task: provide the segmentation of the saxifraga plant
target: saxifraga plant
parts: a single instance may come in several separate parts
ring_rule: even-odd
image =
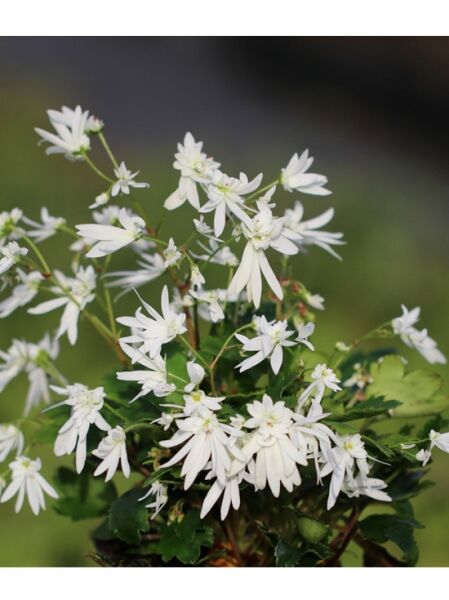
[[[104,518],[94,532],[94,559],[102,565],[337,566],[351,541],[362,549],[364,565],[391,566],[414,565],[419,557],[413,530],[423,526],[415,520],[410,500],[429,485],[426,466],[435,447],[449,453],[448,421],[441,415],[449,404],[438,375],[426,370],[408,371],[405,360],[389,347],[370,351],[366,340],[400,338],[432,364],[446,361],[427,331],[416,329],[420,308],[407,311],[352,343],[337,342],[332,348],[316,351],[312,343],[317,311],[323,310],[325,300],[292,276],[292,261],[314,244],[339,259],[334,247],[343,244],[342,235],[321,230],[333,218],[333,208],[307,221],[299,199],[280,217],[274,216],[276,194],[284,192],[328,196],[327,177],[309,172],[313,159],[306,151],[293,157],[275,180],[261,188],[262,175],[229,177],[189,132],[178,146],[174,166],[180,175],[178,188],[164,201],[167,212],[189,203],[194,217],[181,244],[162,232],[170,230],[168,218],[156,224],[151,217],[155,200],[122,161],[119,165],[105,137],[103,122],[80,108],[47,111],[54,133],[36,129],[50,154],[60,153],[93,169],[105,188],[90,206],[90,223],[72,226],[42,208],[39,222],[29,219],[18,208],[0,214],[0,271],[5,298],[0,302],[0,318],[6,318],[25,305],[32,316],[62,309],[59,327],[36,343],[15,339],[0,355],[0,392],[16,376],[26,373],[30,384],[22,417],[0,427],[0,461],[10,460],[0,479],[1,503],[16,497],[16,513],[27,498],[34,514],[45,508],[44,493],[52,497],[55,511],[74,520]],[[89,322],[111,349],[110,374],[98,374],[98,388],[68,381],[57,367],[60,338],[76,344],[80,317]],[[72,256],[69,276],[53,268],[40,245],[56,233],[68,236]],[[75,454],[74,469],[61,466],[54,476],[54,487],[41,475],[37,447],[51,443],[57,456]],[[111,272],[113,254],[126,247],[135,270]],[[116,317],[122,295],[135,294],[136,314]],[[112,169],[101,170],[92,159],[91,145],[96,139]],[[144,300],[150,287],[162,288],[160,309]],[[212,290],[206,281],[213,270],[222,275],[222,287]],[[280,269],[276,274],[269,261],[278,254]],[[122,490],[120,496],[113,481],[118,470]]]

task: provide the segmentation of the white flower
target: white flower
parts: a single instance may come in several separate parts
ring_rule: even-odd
[[[151,486],[147,493],[138,500],[142,501],[151,496],[155,496],[154,501],[150,503],[145,505],[146,508],[153,509],[155,511],[150,519],[154,519],[159,513],[168,501],[167,486],[163,484],[156,480]]]
[[[162,412],[160,417],[152,421],[151,423],[160,425],[163,429],[164,431],[168,430],[170,426],[171,426],[175,419],[175,415],[168,413]]]
[[[0,302],[0,318],[4,318],[13,313],[16,309],[29,303],[38,293],[40,285],[45,279],[39,271],[33,271],[27,274],[18,268],[17,272],[20,282],[17,286],[13,288],[10,297]]]
[[[324,310],[324,304],[325,300],[321,295],[317,294],[310,294],[308,291],[305,295],[305,300],[308,305],[317,310]]]
[[[194,390],[183,396],[185,402],[184,413],[186,416],[201,415],[204,407],[211,411],[219,410],[222,408],[221,403],[226,397],[211,397],[206,395],[204,391],[197,389],[199,390]]]
[[[314,351],[314,347],[311,342],[308,341],[308,339],[314,332],[315,328],[315,324],[311,322],[307,323],[308,324],[300,325],[297,329],[298,335],[296,339],[297,342],[306,346],[311,350]]]
[[[0,247],[4,244],[6,240],[16,239],[21,236],[22,230],[18,226],[18,224],[23,217],[23,211],[17,208],[15,208],[10,211],[4,211],[0,212]]]
[[[74,278],[64,276],[61,272],[55,270],[54,275],[61,287],[54,287],[50,289],[60,297],[45,302],[27,310],[31,314],[38,315],[43,314],[64,306],[64,310],[56,337],[60,338],[66,331],[70,344],[75,345],[78,334],[78,320],[80,312],[84,310],[85,306],[95,298],[94,289],[95,291],[96,277],[93,267],[89,265],[87,268],[80,267],[76,273]]]
[[[16,241],[12,241],[0,247],[0,275],[4,274],[13,266],[21,261],[22,257],[28,254],[28,249],[19,246]]]
[[[22,453],[24,445],[24,438],[22,432],[15,426],[11,424],[5,425],[0,423],[0,462],[4,461],[9,453],[15,451],[17,456]]]
[[[208,247],[199,242],[198,244],[204,252],[204,254],[197,255],[192,252],[192,256],[197,259],[224,266],[234,267],[238,265],[238,259],[228,246],[220,246],[218,241],[214,239],[209,239],[209,247]]]
[[[104,122],[100,119],[92,115],[90,115],[86,123],[86,132],[94,134],[100,133],[104,127]]]
[[[275,207],[275,203],[270,201],[272,198],[276,190],[276,185],[273,185],[264,195],[258,198],[257,203],[258,208],[260,209],[264,206],[265,206],[270,209]]]
[[[133,180],[139,173],[139,171],[133,173],[129,170],[127,168],[124,162],[122,161],[118,168],[114,169],[114,173],[118,180],[113,184],[110,192],[112,197],[116,196],[120,193],[127,195],[130,193],[130,188],[146,188],[150,187],[148,183],[139,183]]]
[[[394,333],[401,336],[401,337],[405,343],[408,343],[408,335],[411,330],[414,330],[414,325],[418,322],[420,315],[421,307],[416,307],[410,311],[403,305],[401,305],[402,311],[402,315],[392,320],[392,325]]]
[[[290,431],[290,437],[293,443],[298,450],[301,458],[300,464],[307,465],[308,458],[313,458],[317,477],[317,483],[321,482],[320,466],[319,463],[321,459],[321,448],[323,445],[330,446],[331,440],[335,441],[335,436],[331,429],[319,421],[327,416],[330,413],[317,413],[311,406],[307,415],[297,411],[292,414],[294,422]]]
[[[175,265],[182,257],[182,253],[178,249],[173,239],[174,238],[170,238],[168,245],[163,251],[163,255],[165,260],[164,263],[165,268]]]
[[[17,494],[17,500],[15,506],[15,513],[19,512],[22,508],[25,495],[34,514],[38,515],[40,509],[45,509],[45,504],[43,492],[56,499],[59,497],[57,493],[53,488],[42,476],[39,472],[41,468],[41,463],[40,459],[32,460],[23,456],[18,456],[9,466],[12,472],[12,481],[3,493],[0,500],[1,503],[6,502]]]
[[[142,307],[138,308],[134,317],[121,317],[116,320],[121,324],[135,329],[133,334],[125,338],[121,338],[121,342],[130,343],[141,343],[140,351],[149,352],[150,358],[153,358],[160,353],[161,346],[171,341],[177,336],[182,334],[187,331],[184,323],[186,318],[186,314],[177,314],[170,306],[167,286],[164,286],[161,297],[161,301],[162,315],[141,299],[143,306],[152,317],[152,319],[142,314]]]
[[[149,254],[143,253],[139,255],[137,263],[140,268],[134,271],[117,271],[106,274],[106,277],[116,278],[107,283],[107,287],[118,287],[122,288],[122,292],[118,296],[118,297],[132,290],[142,286],[159,277],[165,270],[165,262],[163,257],[159,253]]]
[[[201,288],[205,283],[205,279],[201,272],[200,271],[199,267],[195,264],[191,266],[190,278],[190,282],[192,286],[192,287]]]
[[[86,132],[86,128],[89,114],[87,110],[83,112],[80,106],[77,106],[75,110],[67,109],[67,107],[63,107],[61,112],[49,110],[48,115],[56,133],[51,133],[39,128],[35,128],[36,133],[45,141],[51,144],[46,151],[47,155],[62,153],[66,158],[73,159],[83,159],[83,154],[90,149],[90,140]]]
[[[362,391],[368,384],[372,383],[373,380],[364,367],[359,363],[355,363],[353,366],[354,371],[351,377],[344,382],[342,386],[350,388],[355,387]]]
[[[120,462],[124,476],[128,478],[130,474],[130,466],[128,460],[126,448],[126,435],[122,427],[116,426],[115,428],[108,431],[107,437],[102,440],[96,450],[92,451],[93,455],[103,460],[95,471],[94,476],[102,475],[107,470],[105,481],[111,480],[115,473]]]
[[[41,223],[36,222],[31,220],[26,217],[23,217],[23,221],[28,225],[35,229],[26,232],[30,238],[34,238],[37,243],[41,242],[53,236],[67,221],[61,217],[54,217],[50,215],[46,207],[42,207],[40,212],[41,218]]]
[[[330,208],[319,216],[309,220],[303,221],[304,208],[301,202],[296,201],[293,209],[287,209],[284,215],[286,219],[285,226],[295,232],[300,236],[296,243],[302,249],[309,245],[317,245],[328,252],[335,257],[341,260],[341,257],[332,249],[331,245],[341,245],[345,243],[342,239],[343,233],[332,233],[324,231],[319,231],[319,229],[328,223],[334,217],[334,209]]]
[[[160,445],[167,449],[183,444],[182,448],[166,463],[162,464],[161,468],[169,467],[184,459],[181,475],[185,478],[184,483],[184,489],[188,489],[193,483],[198,475],[207,465],[211,461],[213,471],[220,482],[226,483],[226,471],[230,470],[231,460],[228,450],[231,444],[231,436],[237,437],[242,436],[241,432],[228,425],[220,423],[214,413],[203,407],[201,414],[176,420],[178,430],[170,440],[161,441]]]
[[[222,408],[221,403],[226,397],[211,397],[206,395],[204,391],[198,389],[199,384],[202,382],[205,376],[205,371],[202,366],[190,360],[187,364],[187,370],[189,375],[190,383],[184,387],[185,394],[183,396],[185,404],[183,408],[183,412],[185,416],[201,415],[204,408],[208,409],[210,411],[220,410]]]
[[[53,125],[56,123],[65,125],[72,128],[77,121],[80,107],[78,106],[74,110],[66,106],[62,106],[60,111],[51,109],[47,111],[48,116]],[[93,132],[103,122],[93,116],[89,116],[86,120],[85,133]],[[83,113],[89,115],[89,110]]]
[[[4,489],[6,488],[7,484],[4,478],[0,476],[0,497],[1,499],[1,495]]]
[[[343,486],[345,478],[347,479],[347,484],[351,485],[354,479],[354,470],[356,466],[362,476],[366,476],[370,470],[367,461],[368,456],[361,438],[359,434],[341,437],[336,434],[337,445],[332,448],[326,445],[322,445],[323,458],[327,462],[321,471],[321,476],[325,476],[332,473],[327,504],[327,509],[330,510],[335,504],[338,496]]]
[[[359,495],[364,495],[378,501],[389,502],[393,499],[383,490],[387,488],[387,484],[382,480],[377,478],[371,478],[364,475],[363,473],[359,472],[355,478],[350,479],[346,478],[341,489],[349,498],[361,496]]]
[[[164,207],[169,210],[173,210],[184,204],[186,199],[197,211],[200,207],[197,187],[197,183],[204,184],[209,182],[214,172],[220,165],[202,151],[203,142],[196,142],[192,134],[188,131],[184,138],[183,144],[178,143],[178,151],[175,156],[174,168],[180,171],[181,175],[177,189],[165,200]]]
[[[138,370],[117,372],[117,379],[124,381],[135,381],[142,387],[141,392],[134,397],[131,401],[132,402],[145,395],[152,393],[157,397],[164,397],[176,390],[176,386],[168,383],[166,365],[164,358],[158,354],[151,359],[121,340],[120,345],[122,349],[131,359],[133,364],[137,363],[146,368]]]
[[[96,258],[103,257],[116,251],[136,241],[142,234],[145,228],[145,222],[139,216],[130,215],[126,209],[122,208],[119,213],[118,217],[121,227],[109,225],[91,224],[85,224],[77,225],[76,227],[80,236],[97,242],[86,255],[89,258]]]
[[[36,406],[42,401],[47,404],[50,400],[47,374],[44,367],[46,362],[55,360],[59,352],[59,345],[56,340],[51,341],[47,334],[41,341],[36,344],[30,343],[20,340],[13,340],[11,346],[6,352],[0,351],[0,357],[5,362],[0,365],[0,393],[4,389],[9,382],[20,373],[26,371],[29,382],[29,387],[26,399],[24,414],[26,415]]]
[[[283,358],[283,347],[290,347],[296,345],[296,342],[288,339],[294,334],[294,330],[287,330],[288,324],[287,320],[281,321],[274,321],[268,322],[264,315],[257,320],[257,335],[251,339],[241,334],[234,335],[243,345],[242,350],[246,352],[254,352],[256,353],[239,364],[234,368],[239,368],[241,372],[248,370],[266,359],[270,358],[271,368],[276,375],[282,366]]]
[[[341,390],[341,387],[337,384],[341,381],[337,377],[332,369],[323,364],[319,364],[314,369],[311,375],[312,381],[306,389],[302,393],[298,399],[298,411],[302,408],[310,396],[314,394],[312,398],[312,406],[314,409],[314,414],[322,414],[321,403],[326,387],[335,392]]]
[[[200,219],[193,219],[193,221],[196,231],[200,234],[206,237],[213,239],[218,239],[213,237],[213,230],[204,220],[204,215],[200,215]]]
[[[299,251],[291,239],[296,239],[296,234],[284,228],[284,220],[273,217],[270,208],[264,207],[247,223],[242,223],[242,231],[248,241],[245,247],[240,264],[229,287],[229,292],[236,295],[246,286],[249,301],[254,303],[255,307],[259,308],[262,290],[262,273],[271,289],[279,299],[283,299],[283,291],[265,255],[265,251],[270,247],[285,255],[294,255]]]
[[[90,205],[89,206],[90,209],[95,209],[106,204],[110,200],[109,195],[107,192],[103,192],[101,193],[95,197],[95,202]]]
[[[309,157],[307,148],[299,158],[297,153],[294,154],[285,168],[281,169],[281,174],[280,181],[286,191],[297,191],[310,194],[323,196],[332,193],[323,187],[329,182],[326,177],[322,175],[307,172],[314,160],[313,157]]]
[[[243,471],[231,477],[227,476],[224,484],[217,479],[210,488],[203,502],[200,515],[200,518],[204,518],[222,495],[222,500],[220,513],[220,517],[222,521],[225,519],[231,506],[236,510],[238,510],[240,506],[240,496],[239,485],[244,477],[244,472]],[[210,479],[213,472],[211,471],[205,479]]]
[[[262,178],[262,174],[258,174],[251,182],[244,173],[240,173],[239,178],[230,177],[219,171],[215,171],[212,177],[212,180],[207,189],[208,201],[199,211],[203,213],[207,213],[215,211],[214,218],[214,232],[216,237],[220,237],[225,227],[226,217],[227,211],[233,213],[239,220],[248,222],[249,218],[243,210],[244,204],[243,196],[256,190],[260,185]]]
[[[254,456],[255,462],[254,484],[257,490],[265,489],[267,482],[274,496],[279,497],[281,483],[290,493],[295,485],[299,485],[301,481],[296,463],[302,463],[302,458],[289,437],[289,433],[293,423],[291,410],[285,407],[284,402],[280,401],[274,403],[268,395],[264,395],[262,402],[256,401],[247,405],[247,409],[251,417],[246,421],[245,426],[254,431],[243,444],[241,451],[245,458],[244,463],[237,457],[234,461],[229,475],[233,476],[242,471]]]
[[[420,308],[416,307],[410,311],[402,304],[403,315],[392,320],[392,326],[394,333],[400,336],[402,340],[408,347],[416,349],[430,364],[446,364],[446,357],[438,350],[436,342],[428,335],[426,329],[419,331],[414,326],[419,319],[420,312]]]
[[[89,389],[82,384],[77,383],[63,388],[52,385],[52,389],[59,394],[68,397],[62,403],[71,407],[71,416],[67,421],[59,430],[54,447],[55,456],[69,455],[76,449],[76,469],[77,473],[81,473],[84,467],[87,453],[87,435],[90,427],[93,423],[99,429],[103,431],[109,431],[110,427],[100,413],[104,403],[104,399],[105,395],[103,387],[98,387],[94,389]]]
[[[225,316],[222,306],[222,302],[224,304],[222,295],[220,294],[221,290],[204,290],[200,289],[195,291],[191,290],[189,294],[200,303],[200,307],[204,309],[200,315],[202,318],[206,317],[206,320],[209,320],[214,323],[224,320]]]
[[[447,359],[437,347],[437,344],[434,339],[429,336],[426,329],[419,331],[410,331],[408,335],[409,345],[414,348],[431,364],[446,364]]]
[[[422,462],[423,466],[427,466],[426,465],[431,458],[432,454],[430,450],[421,449],[416,455],[416,459],[420,462]]]
[[[99,224],[106,225],[117,225],[119,222],[119,215],[121,208],[116,205],[110,205],[99,211],[93,211],[92,215],[95,222]],[[130,211],[127,213],[134,217],[136,215]]]
[[[429,434],[429,439],[431,443],[429,449],[432,450],[435,446],[444,452],[449,453],[449,432],[445,433],[441,433],[437,432],[432,429]]]

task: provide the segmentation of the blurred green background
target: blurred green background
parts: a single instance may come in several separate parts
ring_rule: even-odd
[[[311,290],[326,297],[326,311],[319,315],[315,338],[318,348],[340,339],[348,341],[400,313],[400,304],[422,306],[422,321],[445,354],[449,354],[449,297],[447,228],[449,179],[447,172],[447,107],[449,83],[440,76],[449,63],[447,39],[342,38],[318,39],[101,38],[5,38],[0,41],[0,127],[1,211],[20,206],[30,218],[37,218],[41,205],[73,224],[89,221],[88,206],[103,186],[85,165],[45,156],[32,127],[47,127],[45,109],[79,103],[106,121],[106,134],[116,154],[134,170],[141,169],[141,180],[151,182],[151,190],[139,193],[148,212],[157,221],[164,198],[176,187],[177,175],[171,168],[176,143],[190,129],[229,174],[264,172],[266,181],[272,180],[294,152],[308,147],[316,160],[316,171],[328,175],[333,195],[325,198],[301,196],[310,217],[333,205],[337,212],[331,228],[345,233],[342,264],[318,249],[297,260],[297,274]],[[27,507],[15,517],[12,503],[0,506],[0,566],[91,566],[89,532],[96,522],[71,523],[49,509],[36,519]],[[416,517],[427,527],[417,533],[421,551],[420,566],[449,566],[448,457],[436,453],[431,475],[436,484],[415,502]],[[108,347],[82,322],[78,344],[72,349],[64,338],[59,367],[69,380],[95,385],[112,366]],[[14,336],[36,341],[59,322],[60,311],[36,318],[21,311],[0,323],[0,348],[6,349]],[[27,387],[22,375],[0,397],[0,423],[16,417],[21,412]],[[183,243],[191,231],[192,212],[185,206],[165,220],[162,233]],[[62,236],[41,245],[51,262],[68,272],[70,260],[65,248],[71,240]],[[44,477],[60,462],[42,449]],[[113,267],[134,266],[133,255],[124,253],[114,258]],[[118,313],[127,314],[136,304],[129,295],[118,303]],[[279,210],[289,206],[298,195],[279,193]],[[160,280],[146,290],[148,299],[159,296]],[[424,365],[418,356],[402,349],[412,366]],[[220,274],[212,271],[210,285],[220,284]],[[107,161],[97,152],[98,162],[108,169]],[[447,378],[447,367],[437,369]]]

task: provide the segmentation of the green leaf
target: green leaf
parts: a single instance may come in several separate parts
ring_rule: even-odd
[[[175,352],[168,356],[166,360],[166,365],[168,376],[167,380],[171,383],[175,384],[177,388],[183,387],[183,382],[187,383],[189,380],[187,369],[187,358],[185,353],[179,352]]]
[[[341,417],[332,413],[332,419],[335,420],[347,421],[370,417],[386,413],[391,410],[396,408],[401,405],[401,402],[394,400],[386,400],[382,397],[373,397],[360,401],[353,406],[347,409]]]
[[[303,554],[302,549],[292,547],[281,539],[280,539],[276,546],[274,550],[274,555],[276,559],[276,567],[296,567]]]
[[[86,470],[79,475],[74,471],[66,467],[60,467],[57,472],[55,480],[57,488],[60,493],[60,498],[53,505],[54,510],[61,515],[70,517],[74,521],[98,517],[106,514],[111,503],[117,496],[114,484],[111,482],[106,483],[103,479],[95,478]]]
[[[117,374],[114,372],[105,376],[101,382],[107,397],[111,400],[128,403],[140,392],[140,386],[134,382],[122,381],[117,378]]]
[[[140,421],[154,419],[160,416],[162,410],[160,406],[160,400],[150,393],[131,403],[129,402],[138,395],[142,387],[131,382],[118,380],[115,373],[107,375],[103,378],[102,383],[108,399],[112,402],[114,401],[121,406],[113,406],[117,412],[122,415],[123,419],[120,425],[133,424]],[[106,413],[109,421],[117,420],[115,416],[109,412]]]
[[[424,370],[418,370],[405,375],[405,366],[400,357],[393,355],[388,355],[379,363],[373,363],[370,373],[374,381],[367,388],[367,394],[371,396],[382,396],[387,400],[398,400],[402,405],[394,409],[394,416],[401,417],[411,417],[428,415],[440,412],[449,406],[449,397],[442,395],[435,395],[442,385],[441,377],[437,374]]]
[[[363,537],[368,540],[378,544],[382,544],[390,541],[395,543],[402,551],[407,564],[414,565],[418,558],[418,549],[413,534],[415,528],[422,528],[421,524],[408,516],[385,514],[381,515],[372,515],[366,518],[359,523],[359,529]]]
[[[215,357],[219,352],[224,344],[228,336],[207,336],[201,340],[201,354],[205,359],[209,361]],[[231,341],[230,345],[238,342],[236,338],[235,341]],[[225,358],[226,354],[223,355]]]
[[[340,435],[353,435],[359,433],[359,429],[352,425],[345,422],[339,421],[335,421],[332,419],[325,419],[323,422],[334,430]]]
[[[130,544],[138,544],[141,537],[141,532],[146,532],[149,530],[148,515],[148,511],[145,507],[145,504],[139,501],[143,494],[141,488],[136,488],[127,492],[116,500],[111,507],[109,515],[109,527],[110,531],[118,536],[121,540]]]
[[[159,550],[162,556],[163,561],[167,562],[175,558],[184,564],[195,564],[199,558],[202,546],[212,546],[214,537],[212,529],[205,524],[200,518],[200,512],[197,510],[192,510],[184,516],[183,521],[162,525],[160,532],[161,538],[159,544]]]
[[[303,567],[311,567],[316,566],[317,562],[332,557],[332,552],[328,545],[323,543],[317,543],[315,544],[311,544],[304,548],[303,553],[298,566]]]

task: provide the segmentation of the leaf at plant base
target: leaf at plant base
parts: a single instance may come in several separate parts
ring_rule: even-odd
[[[372,515],[366,518],[359,523],[359,530],[363,537],[368,540],[378,544],[382,544],[390,541],[395,543],[402,551],[407,564],[414,565],[418,558],[418,549],[414,537],[414,529],[423,527],[420,523],[411,518],[399,515],[383,514],[381,515]]]
[[[93,478],[87,470],[79,475],[74,471],[66,467],[60,467],[57,472],[55,480],[60,497],[52,504],[53,508],[58,514],[69,517],[74,521],[98,517],[106,514],[110,505],[117,496],[115,485],[111,482],[106,483],[102,478]]]
[[[110,531],[118,536],[121,540],[130,544],[138,544],[141,537],[141,533],[149,531],[148,515],[148,511],[145,507],[145,503],[138,500],[143,496],[141,488],[136,488],[127,492],[116,500],[111,507],[109,515],[109,527]]]
[[[323,543],[316,543],[314,544],[310,544],[304,547],[302,555],[300,560],[298,566],[303,567],[313,567],[317,565],[317,563],[332,556],[332,552],[330,548],[327,544]]]
[[[212,529],[205,524],[200,518],[200,512],[197,510],[192,510],[186,514],[181,522],[175,522],[170,524],[166,524],[161,527],[160,534],[159,550],[165,563],[175,558],[184,564],[195,564],[199,558],[202,546],[212,546],[214,537]]]
[[[440,411],[449,406],[449,399],[442,395],[434,396],[441,387],[442,383],[440,375],[424,370],[418,370],[405,375],[405,366],[400,357],[393,355],[388,355],[379,363],[374,363],[371,368],[370,374],[374,381],[366,389],[368,396],[382,396],[387,400],[396,400],[401,402],[401,406],[394,409],[394,416],[401,417],[411,417],[429,415]]]
[[[288,544],[281,539],[280,539],[275,547],[274,552],[277,567],[296,567],[301,559],[303,553],[300,548],[296,548]]]

